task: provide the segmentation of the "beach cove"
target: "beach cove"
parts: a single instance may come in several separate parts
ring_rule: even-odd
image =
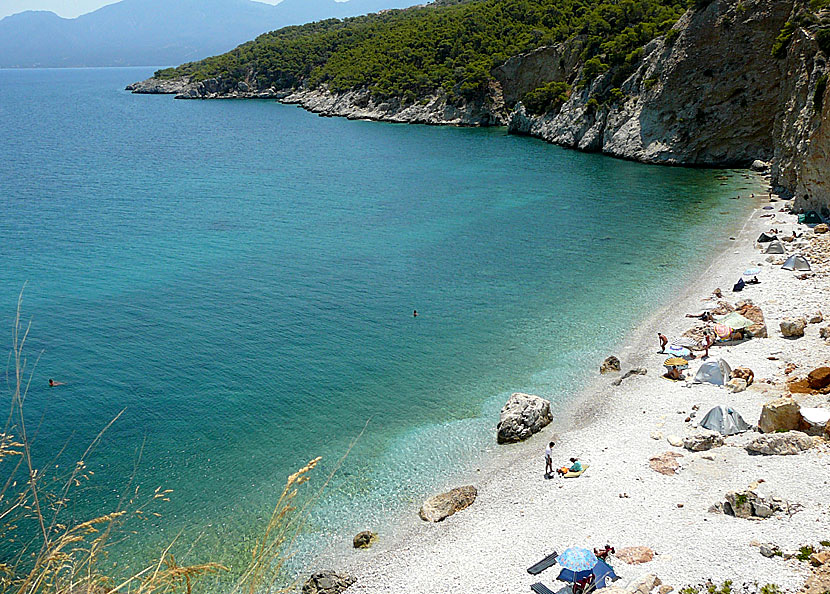
[[[412,516],[424,498],[446,486],[470,482],[522,449],[497,446],[492,433],[499,410],[513,390],[549,397],[560,420],[604,357],[616,351],[642,314],[673,300],[715,249],[710,240],[739,231],[757,182],[747,171],[662,168],[569,151],[495,129],[433,128],[323,118],[270,101],[184,103],[168,97],[136,97],[118,89],[149,70],[1,71],[2,124],[10,130],[0,167],[9,199],[2,201],[2,264],[8,283],[3,310],[11,317],[19,289],[28,280],[23,313],[33,319],[31,347],[44,353],[38,368],[45,374],[28,398],[31,414],[44,417],[40,457],[61,446],[71,433],[91,438],[122,409],[126,411],[91,461],[97,481],[76,500],[78,515],[109,509],[133,472],[141,485],[175,490],[147,530],[119,546],[125,571],[154,554],[177,534],[196,545],[179,558],[184,562],[243,560],[286,476],[317,455],[324,455],[319,477],[326,476],[370,418],[370,424],[305,524],[292,570],[303,572],[322,554],[344,555],[355,532],[368,528],[380,532],[379,552],[397,537],[398,517]],[[65,383],[58,391],[45,386],[46,376]]]
[[[779,211],[787,202],[769,202],[759,199],[742,229],[730,238],[702,274],[655,314],[643,317],[615,354],[622,362],[622,372],[643,366],[648,373],[629,377],[618,386],[612,384],[621,374],[600,375],[551,425],[522,444],[506,446],[492,469],[483,468],[465,477],[479,490],[475,503],[437,524],[416,524],[409,536],[373,552],[355,551],[342,565],[358,578],[349,592],[530,592],[530,585],[540,580],[557,592],[557,566],[535,577],[525,570],[548,554],[573,546],[647,547],[654,553],[653,560],[633,565],[611,557],[622,587],[646,583],[656,588],[649,575],[659,577],[665,590],[732,580],[734,588],[774,584],[788,592],[800,591],[812,568],[809,562],[792,557],[802,547],[826,548],[830,527],[830,447],[818,436],[812,448],[796,456],[756,455],[743,448],[759,434],[755,431],[727,437],[723,446],[692,452],[676,441],[702,432],[697,425],[709,409],[720,404],[735,408],[752,426],[758,423],[763,405],[787,393],[787,379],[801,377],[830,361],[830,344],[818,334],[828,321],[818,322],[815,312],[828,309],[830,293],[829,238],[795,222],[798,217]],[[658,353],[657,332],[676,338],[697,322],[683,314],[699,312],[717,287],[731,304],[748,299],[763,311],[769,336],[711,348],[710,359],[724,358],[733,367],[751,367],[755,381],[744,391],[733,393],[723,386],[669,381],[661,376],[666,355]],[[727,492],[741,492],[761,480],[765,489],[793,505],[791,513],[778,513],[767,519],[735,517],[710,509],[723,502]],[[783,237],[797,231],[804,238],[785,245],[788,253],[804,253],[812,263],[812,274],[780,269],[784,256],[765,256],[755,238],[775,227]],[[545,478],[543,452],[550,439],[555,440],[554,467],[574,456],[591,466],[579,479]],[[801,316],[814,320],[799,339],[782,337],[780,321]],[[759,266],[761,283],[734,294],[731,289],[745,269]],[[677,461],[677,474],[660,474],[650,466],[650,460],[667,452]],[[820,394],[793,394],[800,406],[828,408],[828,396]],[[698,357],[686,373],[690,380],[701,363]],[[768,557],[760,551],[781,551]]]

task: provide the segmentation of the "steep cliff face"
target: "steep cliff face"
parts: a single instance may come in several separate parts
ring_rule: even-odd
[[[516,110],[511,121],[512,131],[537,136],[556,143],[652,163],[707,165],[747,165],[755,159],[770,159],[773,153],[772,131],[779,100],[782,69],[778,62],[771,58],[771,44],[792,10],[792,2],[756,0],[748,3],[716,1],[701,10],[688,12],[676,25],[669,39],[657,39],[646,45],[640,65],[622,84],[616,93],[611,93],[613,70],[574,94],[558,113],[531,118],[523,109]],[[592,98],[599,99],[595,105],[588,105]]]
[[[830,101],[827,88],[822,89],[820,80],[827,81],[828,71],[827,59],[820,51],[813,37],[801,29],[794,33],[787,55],[780,99],[782,107],[778,113],[774,133],[776,143],[772,174],[772,180],[778,189],[796,197],[796,208],[807,209],[830,205],[830,124]]]

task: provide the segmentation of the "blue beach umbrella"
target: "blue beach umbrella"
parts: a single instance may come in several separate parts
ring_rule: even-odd
[[[557,558],[557,562],[562,568],[575,573],[590,571],[596,566],[598,559],[594,553],[587,549],[579,547],[572,547],[567,549]]]
[[[743,276],[752,277],[756,276],[761,273],[761,269],[756,267],[752,267],[754,268],[749,268],[744,271]]]

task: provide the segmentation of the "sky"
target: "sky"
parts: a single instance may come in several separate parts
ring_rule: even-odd
[[[45,10],[54,12],[60,16],[67,18],[72,18],[92,11],[105,5],[114,3],[114,0],[0,0],[0,18],[23,11],[30,10]],[[259,0],[271,4],[278,4],[280,0]]]

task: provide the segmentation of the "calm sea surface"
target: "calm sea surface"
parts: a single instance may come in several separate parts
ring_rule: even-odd
[[[363,435],[315,508],[301,543],[303,558],[364,528],[385,530],[394,514],[416,509],[423,496],[452,482],[453,472],[482,463],[495,449],[494,428],[499,408],[513,390],[541,394],[562,408],[636,320],[671,297],[693,273],[686,262],[704,263],[722,237],[740,223],[747,201],[728,200],[752,184],[739,172],[721,172],[647,166],[563,149],[496,129],[438,128],[319,118],[298,108],[265,101],[185,102],[166,96],[133,96],[122,88],[151,74],[150,69],[0,71],[0,344],[9,347],[17,294],[27,280],[23,316],[33,319],[28,353],[43,351],[26,406],[39,427],[34,451],[43,464],[69,439],[65,460],[72,460],[113,416],[126,409],[89,461],[96,474],[78,493],[73,511],[80,517],[113,509],[131,477],[148,492],[158,486],[175,490],[154,519],[122,546],[127,559],[147,558],[179,534],[191,561],[239,559],[246,551],[289,473],[320,454],[319,484],[368,422]],[[49,390],[50,376],[67,384]]]

